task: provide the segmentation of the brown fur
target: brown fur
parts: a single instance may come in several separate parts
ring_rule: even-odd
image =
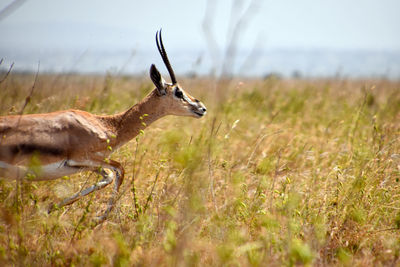
[[[98,218],[100,223],[106,218],[114,205],[116,195],[124,178],[124,170],[121,164],[108,158],[111,152],[118,148],[139,134],[139,132],[156,120],[167,115],[202,117],[206,112],[204,105],[182,90],[177,83],[171,85],[166,83],[154,65],[150,69],[150,76],[156,87],[152,92],[139,103],[124,112],[115,115],[101,116],[78,110],[55,111],[51,113],[0,117],[0,177],[15,179],[46,180],[68,175],[84,170],[95,171],[103,176],[103,180],[62,201],[58,206],[61,207],[72,203],[84,196],[105,187],[115,180],[113,194],[108,203],[108,207],[104,214]],[[160,51],[165,63],[167,57],[165,51]],[[167,67],[172,70],[168,60]],[[113,172],[109,173],[103,169],[108,169]]]
[[[35,114],[19,116],[6,116],[0,117],[0,161],[13,165],[27,165],[34,154],[38,157],[41,164],[50,164],[65,159],[91,160],[92,155],[107,157],[111,151],[121,146],[136,136],[142,130],[156,120],[166,115],[172,114],[177,115],[195,116],[188,111],[188,106],[177,101],[172,95],[172,86],[168,86],[166,95],[159,96],[156,88],[146,98],[126,111],[115,115],[101,116],[78,110],[70,110],[41,114]]]

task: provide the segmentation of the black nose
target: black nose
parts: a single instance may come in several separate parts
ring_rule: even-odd
[[[204,112],[206,112],[206,108],[204,107],[200,109]]]

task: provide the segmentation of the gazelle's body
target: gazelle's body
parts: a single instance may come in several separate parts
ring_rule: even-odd
[[[61,202],[59,206],[70,204],[82,197],[109,184],[115,179],[114,194],[104,215],[100,217],[100,221],[106,218],[114,204],[114,199],[124,176],[124,170],[118,162],[108,159],[109,155],[118,148],[139,134],[139,132],[156,120],[167,115],[202,117],[206,112],[204,105],[182,90],[177,83],[163,46],[160,33],[161,48],[157,40],[157,45],[170,74],[173,84],[167,84],[153,64],[150,68],[150,75],[156,87],[152,92],[139,103],[124,112],[115,115],[101,116],[78,110],[57,111],[52,113],[17,116],[0,116],[0,177],[15,179],[42,180],[54,179],[84,170],[99,172],[105,179]],[[107,172],[103,170],[108,169],[113,172]]]
[[[7,178],[42,180],[52,179],[77,172],[79,169],[71,167],[70,161],[84,160],[88,158],[88,155],[97,154],[103,159],[108,156],[107,149],[107,140],[111,140],[111,136],[115,134],[115,130],[102,123],[100,117],[82,111],[74,110],[69,110],[43,114],[25,115],[21,117],[17,116],[0,117],[0,132],[2,136],[0,148],[0,168],[8,164],[8,168],[0,169],[0,175]],[[29,165],[40,164],[39,169],[29,170]],[[28,177],[26,176],[29,171],[34,173]]]
[[[2,137],[0,144],[0,176],[8,178],[26,178],[27,171],[32,171],[27,167],[35,163],[40,163],[39,169],[28,178],[34,180],[40,180],[53,179],[78,172],[82,166],[79,162],[97,158],[102,161],[110,155],[110,153],[135,137],[142,130],[156,120],[166,115],[173,114],[176,109],[171,101],[166,101],[166,96],[159,96],[156,88],[142,101],[123,113],[109,116],[101,116],[78,110],[59,111],[45,114],[36,114],[20,116],[10,116],[0,117],[0,133]],[[194,113],[186,115],[199,116]]]

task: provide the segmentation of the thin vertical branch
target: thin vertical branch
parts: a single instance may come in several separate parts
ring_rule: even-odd
[[[131,182],[131,190],[133,195],[133,199],[135,212],[136,220],[139,216],[139,210],[138,212],[139,207],[137,198],[136,193],[135,181],[135,177],[137,173],[136,171],[135,173],[136,166],[137,152],[138,154],[139,141],[137,140],[135,152],[134,163],[133,170],[133,174]]]
[[[19,113],[19,115],[22,115],[26,107],[30,102],[38,79],[40,66],[40,61],[38,64],[37,70],[35,76],[34,82],[31,88],[29,95],[25,98],[25,102],[22,108]],[[19,120],[17,125],[19,125]],[[20,118],[21,120],[21,117]]]
[[[218,68],[218,64],[220,60],[220,54],[218,45],[214,37],[214,35],[212,31],[215,14],[217,0],[208,0],[207,2],[205,15],[203,20],[202,27],[208,49],[211,57],[212,63],[211,76],[215,76]]]
[[[148,207],[148,205],[151,199],[151,197],[153,194],[154,189],[158,180],[159,175],[161,171],[161,169],[160,167],[157,173],[154,181],[153,184],[152,188],[148,196],[145,204],[143,209],[143,213],[145,213]]]
[[[4,77],[0,80],[0,84],[4,82],[7,78],[11,72],[12,69],[14,65],[14,61],[10,66]],[[3,59],[0,60],[0,66],[3,61]]]
[[[258,0],[252,0],[245,10],[240,14],[243,5],[241,1],[234,1],[232,5],[231,16],[229,24],[227,45],[222,52],[219,48],[215,36],[212,31],[217,1],[209,0],[206,7],[206,12],[204,17],[202,26],[209,54],[212,61],[212,69],[211,76],[216,77],[214,89],[216,95],[215,99],[223,102],[229,91],[225,90],[229,87],[232,80],[232,76],[237,55],[237,46],[242,35],[245,31],[251,19],[255,18],[254,14],[260,10],[260,5],[262,2]],[[246,61],[246,64],[250,64],[248,62],[255,53],[254,51],[249,56],[249,60]]]
[[[16,0],[12,2],[11,3],[1,10],[0,11],[0,21],[4,19],[8,16],[14,12],[26,2],[26,0]]]
[[[216,212],[218,211],[215,198],[214,181],[214,174],[211,157],[212,157],[212,145],[213,135],[215,127],[216,117],[214,117],[212,122],[209,140],[208,149],[208,167],[209,171],[210,187],[211,194],[214,207],[214,208]]]
[[[260,8],[260,1],[256,0],[252,0],[247,8],[244,12],[242,16],[237,15],[237,8],[234,7],[240,2],[236,1],[232,7],[236,12],[232,12],[232,16],[236,16],[238,17],[236,24],[232,28],[232,32],[230,35],[230,39],[227,47],[225,51],[224,61],[222,67],[221,77],[229,77],[232,75],[233,67],[234,66],[237,52],[237,47],[238,41],[246,28],[250,20],[254,15]]]

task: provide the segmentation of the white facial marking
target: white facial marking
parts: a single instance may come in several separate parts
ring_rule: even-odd
[[[182,91],[184,100],[186,101],[191,105],[196,105],[196,103],[191,100],[185,93],[186,92]]]

